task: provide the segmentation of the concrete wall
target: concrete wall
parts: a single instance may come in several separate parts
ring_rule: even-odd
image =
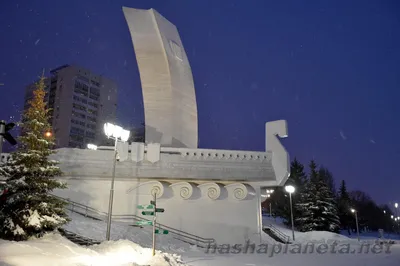
[[[157,199],[157,207],[164,208],[165,212],[156,216],[159,223],[190,233],[204,237],[216,239],[218,243],[242,243],[247,239],[251,239],[256,242],[259,239],[260,227],[259,217],[260,209],[259,193],[249,195],[243,200],[236,199],[234,192],[224,188],[219,198],[215,200],[208,198],[208,188],[199,189],[198,193],[194,193],[189,199],[185,199],[181,196],[182,192],[181,187],[178,186],[166,187],[163,196]],[[62,191],[56,191],[57,196],[58,195],[100,210],[104,212],[108,212],[108,203],[110,184],[110,180],[67,180],[70,189]],[[115,189],[113,211],[113,215],[123,215],[130,214],[141,215],[141,210],[136,209],[138,204],[149,204],[152,198],[150,195],[154,184],[127,180],[115,182]]]

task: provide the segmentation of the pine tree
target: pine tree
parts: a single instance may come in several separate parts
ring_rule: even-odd
[[[351,234],[350,233],[352,218],[349,211],[352,206],[351,207],[351,202],[347,189],[346,185],[345,180],[342,180],[339,188],[338,195],[338,212],[342,228],[347,229],[349,234]]]
[[[40,237],[46,232],[54,230],[68,221],[64,207],[65,203],[49,193],[53,190],[66,188],[66,184],[60,182],[53,178],[62,175],[60,168],[57,166],[58,162],[47,159],[54,151],[50,149],[54,146],[54,138],[49,134],[44,134],[51,131],[51,127],[49,123],[49,109],[46,108],[45,97],[45,84],[43,75],[36,84],[36,88],[33,93],[34,97],[30,102],[30,106],[23,115],[22,122],[20,125],[22,134],[19,138],[19,144],[17,150],[12,153],[11,160],[0,168],[0,175],[6,176],[6,189],[8,190],[4,201],[0,202],[0,237],[4,239],[18,241],[27,239],[32,236],[36,237]]]
[[[276,215],[283,218],[285,224],[289,225],[291,220],[290,211],[290,207],[289,198],[284,188],[287,185],[292,185],[296,188],[296,192],[292,195],[294,216],[295,218],[297,215],[296,203],[300,201],[300,196],[303,190],[307,180],[307,176],[304,172],[304,166],[295,158],[291,164],[291,171],[289,179],[286,181],[285,185],[276,189],[270,198],[266,200],[266,203],[272,202],[272,208],[275,214]],[[294,225],[298,226],[297,225],[296,220]]]
[[[311,161],[310,166],[310,177],[303,194],[301,202],[297,204],[298,210],[302,215],[296,219],[300,225],[300,231],[327,231],[338,232],[340,228],[340,222],[337,213],[337,205],[334,196],[325,180],[319,176],[315,161]]]
[[[328,186],[328,187],[331,191],[333,195],[336,195],[336,191],[334,179],[332,173],[326,168],[322,166],[321,166],[318,172],[319,176],[323,179]]]

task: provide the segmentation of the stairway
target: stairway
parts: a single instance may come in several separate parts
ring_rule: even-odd
[[[278,228],[271,224],[269,224],[263,227],[263,231],[276,241],[285,244],[290,244],[290,237],[280,231]]]
[[[194,245],[201,248],[205,248],[215,243],[215,239],[211,238],[205,238],[186,232],[158,223],[157,224],[157,228],[170,231],[169,232],[173,237],[173,238],[189,244]],[[65,201],[67,204],[66,208],[72,212],[76,213],[91,219],[105,221],[107,220],[107,213],[79,203],[60,197],[53,195],[58,198]],[[143,217],[129,214],[130,215],[113,215],[112,218],[113,220],[122,221],[127,221],[131,222],[134,221],[149,220]],[[141,227],[136,225],[129,224],[130,226]]]
[[[91,239],[77,234],[61,228],[58,229],[58,230],[62,236],[66,237],[68,239],[72,242],[79,245],[85,246],[89,246],[99,244],[102,242],[95,240]]]

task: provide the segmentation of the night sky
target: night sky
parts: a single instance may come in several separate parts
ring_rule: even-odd
[[[138,126],[143,119],[143,105],[138,70],[130,35],[122,11],[122,6],[147,9],[152,7],[177,26],[193,71],[198,107],[200,147],[240,150],[265,150],[265,122],[280,119],[287,119],[290,136],[282,141],[292,157],[306,164],[312,159],[330,169],[337,181],[346,179],[349,189],[363,189],[381,204],[400,200],[400,177],[397,172],[400,156],[400,104],[400,1],[322,1],[184,0],[168,1],[70,0],[66,1],[30,0],[20,1],[2,0],[0,4],[0,72],[1,94],[0,119],[17,120],[22,106],[24,87],[38,77],[44,68],[47,74],[51,69],[64,64],[76,64],[115,80],[119,86],[118,121],[123,127]]]

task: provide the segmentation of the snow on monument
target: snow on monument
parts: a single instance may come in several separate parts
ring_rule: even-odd
[[[197,148],[198,140],[198,129],[197,106],[192,74],[189,62],[176,27],[170,22],[153,9],[146,10],[123,7],[123,11],[128,25],[137,59],[142,87],[144,104],[146,132],[145,143],[159,143],[163,146],[170,147],[178,147]]]

